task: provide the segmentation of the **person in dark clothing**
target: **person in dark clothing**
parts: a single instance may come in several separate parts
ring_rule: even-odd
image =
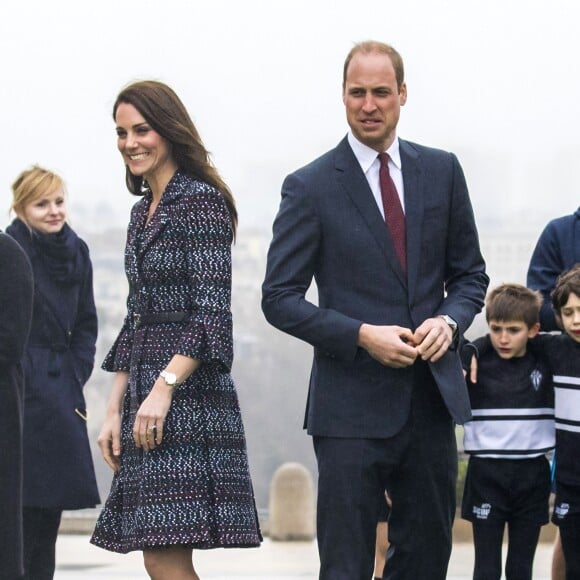
[[[554,219],[547,224],[539,238],[531,258],[527,275],[527,286],[542,293],[544,300],[540,314],[541,331],[548,331],[559,330],[550,298],[550,294],[554,288],[557,277],[564,271],[580,262],[580,207],[575,213]]]
[[[474,580],[499,580],[502,575],[502,548],[504,529],[507,524],[509,536],[505,575],[508,580],[531,580],[533,561],[541,526],[549,522],[550,467],[546,455],[555,446],[554,399],[550,370],[546,360],[531,348],[528,341],[539,333],[540,293],[517,284],[504,284],[491,291],[486,303],[486,316],[489,326],[491,347],[480,352],[477,382],[467,381],[474,420],[465,424],[464,449],[470,455],[462,507],[462,517],[472,522],[475,552]]]
[[[59,176],[37,165],[20,173],[14,183],[12,209],[17,217],[6,230],[22,247],[30,259],[35,278],[33,316],[29,340],[23,365],[25,380],[23,455],[24,467],[23,496],[24,552],[25,578],[31,580],[53,579],[55,566],[55,546],[62,511],[93,507],[100,502],[86,427],[87,413],[83,389],[93,369],[97,331],[97,318],[93,294],[92,267],[87,246],[66,223],[67,214],[63,180]]]
[[[544,300],[540,314],[541,331],[554,331],[559,329],[555,316],[550,295],[555,285],[557,277],[564,271],[572,267],[580,261],[580,207],[575,213],[554,219],[549,222],[541,233],[531,258],[527,275],[527,286],[532,289],[538,290],[542,293]],[[565,580],[565,566],[563,553],[559,535],[557,534],[554,546],[554,552],[552,566],[552,580]]]
[[[22,546],[22,499],[21,495],[22,475],[22,410],[24,390],[21,363],[29,331],[32,314],[33,281],[32,270],[28,259],[17,243],[4,233],[0,233],[0,322],[0,424],[4,427],[0,447],[0,512],[2,516],[2,523],[0,527],[0,556],[1,576],[6,580],[15,580],[22,577],[23,569]]]
[[[552,522],[558,525],[564,559],[565,580],[580,580],[580,552],[577,548],[580,544],[580,392],[578,388],[580,384],[580,263],[569,270],[564,272],[558,277],[552,296],[552,304],[558,324],[564,332],[557,337],[551,334],[541,335],[538,339],[550,362],[554,377],[556,436],[555,488],[556,493]],[[552,570],[560,574],[562,570]]]
[[[270,325],[314,346],[304,425],[313,441],[318,469],[317,533],[321,580],[349,580],[372,577],[377,524],[386,488],[392,501],[388,533],[392,542],[384,578],[445,580],[452,546],[451,531],[455,510],[455,481],[457,474],[457,453],[454,426],[471,418],[469,400],[455,343],[481,308],[489,280],[479,246],[477,230],[463,171],[454,154],[398,138],[397,126],[407,95],[402,56],[391,45],[371,40],[354,45],[343,65],[342,97],[350,131],[336,147],[286,177],[282,186],[280,207],[275,219],[262,290],[262,310]],[[306,292],[315,281],[319,300],[312,302]]]

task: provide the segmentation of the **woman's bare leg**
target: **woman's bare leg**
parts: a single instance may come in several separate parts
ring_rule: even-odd
[[[175,546],[166,548],[148,549],[143,551],[144,562],[146,570],[152,580],[200,580],[195,571],[192,560],[192,550],[181,546]]]

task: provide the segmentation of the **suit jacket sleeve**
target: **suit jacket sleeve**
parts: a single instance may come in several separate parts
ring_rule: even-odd
[[[320,239],[323,234],[320,220],[313,200],[299,176],[292,173],[283,183],[281,204],[273,226],[273,237],[268,254],[266,275],[263,285],[262,309],[268,322],[279,329],[320,348],[330,356],[353,360],[357,351],[358,332],[362,322],[346,316],[335,310],[317,306],[306,298],[306,293],[311,284],[317,264]]]
[[[0,368],[14,366],[19,362],[23,355],[30,327],[32,313],[33,277],[30,263],[25,253],[14,240],[6,235],[0,233],[0,303],[2,307],[0,317]]]
[[[481,311],[489,279],[485,272],[485,263],[480,251],[479,239],[474,216],[463,171],[455,155],[451,154],[453,162],[453,178],[449,225],[447,237],[444,278],[445,282],[445,298],[435,314],[449,314],[457,323],[460,334],[465,332],[472,322],[475,315]]]

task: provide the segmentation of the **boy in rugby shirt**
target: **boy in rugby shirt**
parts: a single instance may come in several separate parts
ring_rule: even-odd
[[[470,455],[462,507],[462,517],[472,522],[475,548],[474,580],[500,580],[502,571],[502,547],[504,528],[508,525],[508,549],[505,574],[508,580],[526,580],[532,578],[532,566],[541,526],[549,521],[550,469],[546,455],[554,446],[554,395],[549,368],[545,360],[527,342],[539,333],[539,313],[542,301],[540,294],[517,284],[505,284],[493,289],[486,301],[486,318],[489,326],[491,347],[480,349],[476,385],[467,380],[474,419],[465,425],[464,449]]]
[[[556,431],[556,495],[552,520],[559,528],[566,566],[566,580],[580,580],[580,263],[571,269],[559,276],[551,296],[557,322],[564,331],[561,335],[541,335],[535,340],[547,356],[554,376]]]

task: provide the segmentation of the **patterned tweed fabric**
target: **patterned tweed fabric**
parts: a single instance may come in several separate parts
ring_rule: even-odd
[[[244,433],[236,392],[230,373],[233,356],[231,302],[231,229],[229,215],[222,195],[209,185],[177,172],[172,178],[152,219],[145,224],[151,199],[150,192],[134,206],[128,230],[125,263],[130,287],[127,316],[123,328],[103,364],[105,371],[129,371],[129,385],[123,408],[121,470],[114,476],[109,497],[98,520],[91,542],[105,549],[121,553],[177,544],[199,549],[222,547],[247,547],[260,545],[261,538],[249,472]],[[162,445],[150,452],[144,452],[133,445],[132,432],[136,412],[162,370],[175,353],[198,359],[203,363],[185,383],[176,390],[165,424]],[[135,326],[134,313],[154,313],[158,312],[187,312],[192,314],[186,321]]]

